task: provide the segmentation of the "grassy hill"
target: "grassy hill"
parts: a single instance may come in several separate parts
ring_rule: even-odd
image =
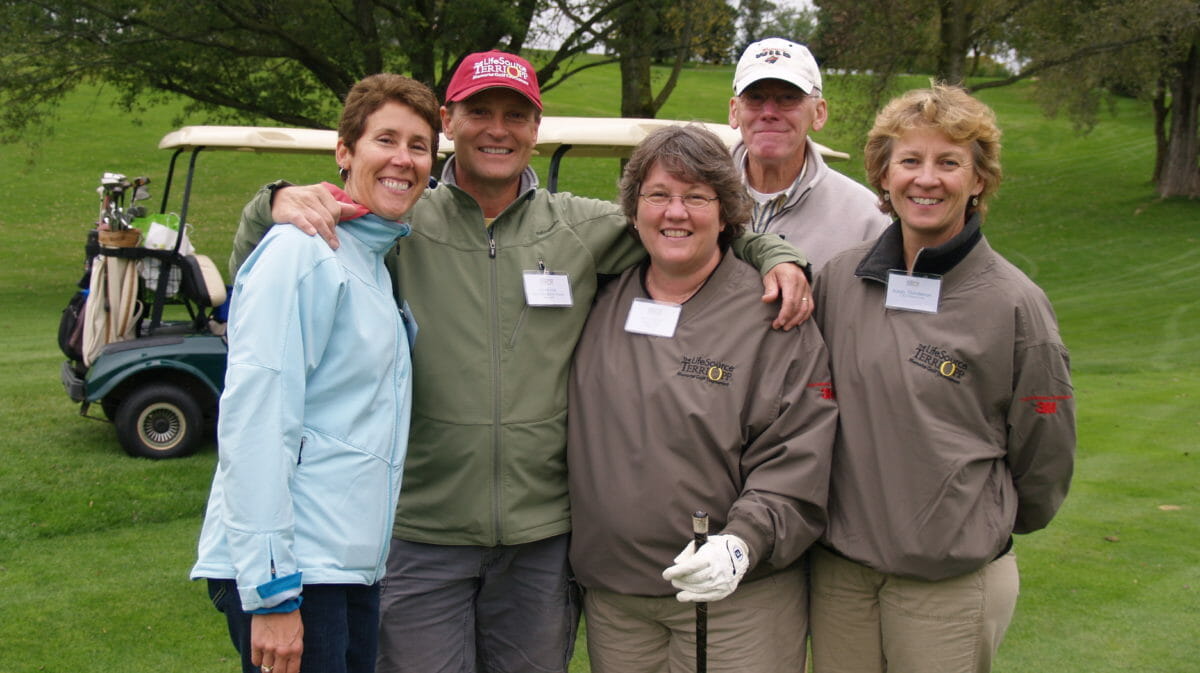
[[[1200,202],[1158,201],[1148,180],[1153,162],[1152,120],[1147,107],[1126,100],[1088,136],[1077,135],[1067,120],[1045,120],[1023,86],[984,91],[1004,130],[1004,182],[985,229],[993,245],[1045,288],[1056,308],[1072,358],[1079,408],[1079,449],[1076,481],[1061,514],[1048,530],[1017,540],[1023,589],[1018,611],[995,668],[999,672],[1194,671],[1200,647],[1200,363]],[[82,270],[84,239],[99,206],[95,188],[103,171],[150,175],[156,205],[169,156],[154,146],[172,126],[176,107],[154,107],[134,121],[112,109],[113,92],[93,89],[70,95],[53,134],[37,139],[36,147],[0,146],[0,296],[5,323],[0,329],[0,428],[0,671],[234,671],[237,665],[217,614],[207,605],[203,587],[186,580],[216,455],[211,446],[189,459],[155,462],[126,458],[110,425],[79,418],[58,381],[57,320]],[[281,176],[304,182],[334,177],[333,159],[212,155],[202,157],[190,216],[196,248],[224,265],[239,209],[259,185]],[[661,117],[725,121],[731,69],[706,67],[688,70]],[[547,93],[547,114],[613,115],[617,109],[617,72],[599,67]],[[615,194],[616,162],[568,159],[564,165],[564,189],[605,198]],[[827,82],[832,122],[816,139],[856,156],[837,167],[861,179],[860,148],[852,146],[855,131],[839,123],[840,81]]]

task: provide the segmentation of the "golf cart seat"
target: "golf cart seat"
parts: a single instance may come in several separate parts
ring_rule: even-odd
[[[182,278],[181,289],[186,296],[202,308],[215,308],[223,305],[226,300],[226,287],[219,270],[213,261],[207,255],[184,255],[182,259]]]

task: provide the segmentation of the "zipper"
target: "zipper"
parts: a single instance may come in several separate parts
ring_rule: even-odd
[[[492,498],[493,518],[493,544],[499,544],[501,539],[500,488],[502,480],[501,459],[501,348],[499,343],[501,336],[498,266],[496,262],[497,246],[493,231],[496,221],[494,220],[492,226],[487,228],[489,245],[490,271],[491,334],[490,343],[491,347],[493,388],[492,392],[493,406],[492,432],[493,484]]]
[[[395,323],[394,359],[392,372],[393,388],[397,392],[391,416],[397,419],[401,402],[400,396],[403,392],[401,376],[404,352],[406,345],[411,359],[411,346],[408,342],[406,321],[407,316],[393,292],[389,298],[391,303],[396,306]],[[399,439],[397,429],[397,423],[392,423],[390,445],[394,450],[387,457],[388,473],[387,477],[388,499],[384,502],[391,503],[396,502],[396,492],[391,473],[395,468],[396,457],[394,451]],[[389,543],[393,532],[390,526],[385,525],[382,538],[385,541],[380,550],[376,568],[386,568]],[[385,513],[384,521],[392,521],[395,507],[393,504],[391,513]]]

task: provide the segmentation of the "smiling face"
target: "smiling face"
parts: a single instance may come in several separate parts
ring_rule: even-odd
[[[984,186],[974,169],[970,147],[966,144],[953,143],[943,131],[929,127],[917,127],[909,130],[893,141],[891,155],[881,182],[901,223],[907,247],[910,243],[922,247],[932,247],[944,243],[963,230],[965,224],[967,204],[971,196],[980,194]]]
[[[807,95],[798,87],[782,80],[766,79],[754,83],[730,101],[729,123],[731,127],[740,130],[750,161],[768,165],[782,165],[795,164],[795,174],[803,167],[806,137],[811,130],[820,130],[826,121],[827,109],[824,99]]]
[[[523,171],[528,165],[536,143],[539,124],[538,111],[534,104],[522,94],[507,88],[490,88],[441,109],[446,136],[455,142],[456,179],[460,187],[470,194],[476,186],[491,191],[516,187]]]
[[[720,209],[716,199],[699,208],[686,207],[681,198],[671,198],[666,206],[653,206],[639,197],[635,222],[639,237],[650,256],[652,267],[674,276],[685,276],[715,266],[721,255],[717,236],[725,227],[720,220]],[[716,192],[708,185],[681,180],[668,172],[656,161],[641,182],[640,194],[663,194],[673,196],[699,196],[710,199],[716,196]]]
[[[349,147],[339,138],[336,151],[337,164],[350,172],[345,185],[346,194],[381,217],[394,220],[399,219],[411,208],[427,185],[433,161],[433,128],[410,107],[390,100],[368,116],[363,132],[353,148]]]

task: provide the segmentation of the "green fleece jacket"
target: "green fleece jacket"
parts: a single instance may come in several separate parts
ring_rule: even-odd
[[[408,302],[420,330],[413,349],[414,397],[410,441],[394,530],[395,537],[420,543],[489,546],[527,543],[570,531],[566,465],[567,381],[572,354],[597,290],[597,274],[617,274],[644,258],[644,248],[627,232],[625,218],[615,204],[539,189],[532,169],[522,177],[522,194],[487,227],[475,198],[453,185],[453,159],[444,170],[442,184],[427,191],[411,211],[412,234],[387,256],[399,298]],[[522,274],[543,269],[568,275],[574,304],[567,308],[527,306]],[[734,242],[733,251],[763,271],[783,262],[805,263],[801,254],[776,236],[748,234]],[[235,240],[231,264],[235,271],[270,225],[270,189],[264,188],[245,209]]]

